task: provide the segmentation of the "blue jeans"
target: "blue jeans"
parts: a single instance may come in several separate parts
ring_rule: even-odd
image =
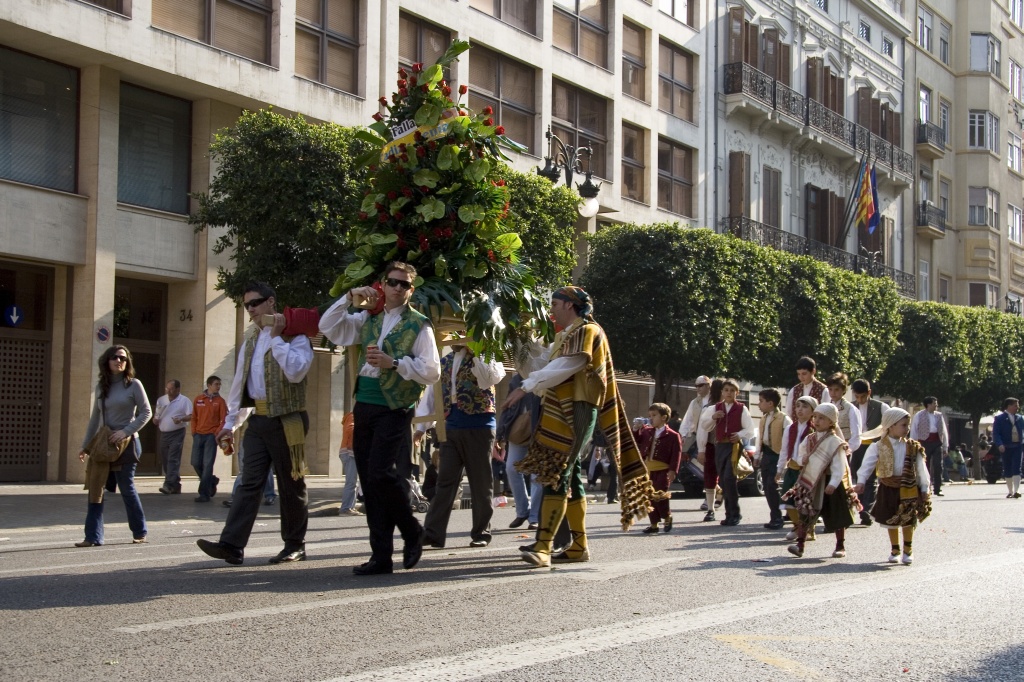
[[[240,447],[237,452],[238,460],[238,473],[234,481],[232,489],[232,497],[234,497],[242,481],[244,452],[244,448]],[[272,499],[276,497],[274,482],[274,472],[272,467],[268,474],[268,477],[263,492],[264,499],[270,498]]]
[[[144,512],[141,503],[134,481],[134,477],[137,463],[132,462],[122,466],[120,470],[110,474],[114,479],[123,499],[129,527],[135,539],[144,538],[148,533]],[[85,522],[85,540],[98,544],[103,544],[104,538],[104,502],[88,504],[87,514]],[[138,455],[140,452],[139,441],[136,437],[133,441]]]
[[[515,468],[515,465],[527,455],[527,446],[509,443],[507,447],[507,453],[505,465],[507,480],[512,491],[516,510],[516,517],[521,518],[532,517],[531,510],[531,495],[528,494],[526,476]]]
[[[344,485],[342,494],[340,511],[345,512],[354,509],[357,499],[356,491],[358,482],[357,469],[355,458],[353,454],[345,455],[339,455],[342,466],[342,470],[344,478]]]
[[[212,497],[213,489],[214,465],[217,452],[216,434],[193,434],[193,444],[191,456],[191,465],[200,479],[198,491],[199,496]]]

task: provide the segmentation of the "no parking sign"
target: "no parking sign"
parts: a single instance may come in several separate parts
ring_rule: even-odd
[[[110,335],[109,329],[105,326],[100,326],[96,332],[96,339],[102,343],[108,342]]]

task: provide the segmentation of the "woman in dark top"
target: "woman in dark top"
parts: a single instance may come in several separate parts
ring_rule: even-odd
[[[141,453],[138,431],[151,419],[151,407],[141,382],[137,380],[130,352],[123,345],[114,345],[103,353],[98,361],[99,375],[91,417],[79,456],[80,461],[86,461],[86,446],[101,426],[101,420],[112,430],[111,443],[131,437],[131,441],[120,458],[109,465],[88,461],[86,473],[86,489],[90,490],[84,541],[75,544],[78,548],[103,545],[103,502],[104,490],[112,492],[120,488],[134,543],[146,543],[147,529],[143,508],[134,483],[135,472]]]

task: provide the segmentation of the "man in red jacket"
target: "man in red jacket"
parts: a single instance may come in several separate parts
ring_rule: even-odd
[[[653,403],[649,409],[650,425],[643,426],[635,434],[637,445],[647,467],[655,491],[668,491],[675,477],[681,463],[682,451],[682,442],[680,434],[667,426],[667,421],[671,413],[670,407],[663,403]],[[659,522],[664,522],[662,532],[671,532],[673,523],[668,498],[651,503],[653,508],[649,515],[651,525],[642,532],[646,534],[654,534],[659,532]]]

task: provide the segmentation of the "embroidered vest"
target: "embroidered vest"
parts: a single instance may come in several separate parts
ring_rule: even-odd
[[[852,405],[843,398],[837,403],[835,403],[838,413],[838,420],[837,424],[845,440],[849,442],[851,435],[851,427],[850,425]]]
[[[721,443],[727,443],[731,434],[739,432],[742,428],[742,414],[744,406],[739,401],[735,401],[726,416],[717,421],[715,430],[716,442]],[[721,402],[715,405],[715,411],[725,411],[725,403]]]
[[[762,441],[762,445],[765,445],[776,454],[781,454],[783,442],[784,423],[783,414],[781,410],[777,408],[771,413],[773,416],[768,428],[768,437]]]
[[[410,356],[415,340],[423,326],[430,323],[428,318],[409,306],[402,314],[399,322],[380,343],[380,350],[391,357],[397,359]],[[408,408],[416,403],[421,396],[425,386],[415,381],[403,379],[396,369],[389,368],[381,368],[379,377],[380,387],[388,406],[392,409]],[[370,317],[361,329],[360,349],[358,363],[360,369],[365,363],[365,349],[367,345],[378,343],[383,324],[383,314],[377,314]],[[366,380],[366,376],[359,379]]]
[[[264,379],[267,392],[268,416],[274,417],[305,410],[306,377],[297,383],[290,382],[273,356],[269,348],[263,359],[264,369]],[[243,368],[246,384],[240,403],[242,407],[254,407],[255,402],[248,392],[248,381],[257,340],[261,329],[255,326],[246,338],[243,362]],[[293,337],[281,337],[290,342]]]
[[[825,384],[816,379],[812,381],[809,396],[815,398],[820,405],[823,396],[827,389]],[[796,399],[804,395],[804,386],[801,382],[792,388],[794,399],[788,407],[790,417],[796,422],[795,407]]]
[[[801,423],[794,421],[792,424],[788,434],[787,445],[788,445],[789,459],[792,460],[796,458],[797,453],[797,449],[802,441],[807,437],[811,430],[808,423],[804,424],[804,431],[797,436]]]
[[[451,398],[452,387],[451,368],[454,362],[455,353],[450,353],[441,359],[441,378],[443,402],[446,415],[452,405],[465,414],[495,413],[495,396],[492,388],[484,389],[479,388],[476,377],[472,372],[473,358],[469,356],[464,357],[456,374],[455,380],[456,388],[456,396],[453,402]]]

